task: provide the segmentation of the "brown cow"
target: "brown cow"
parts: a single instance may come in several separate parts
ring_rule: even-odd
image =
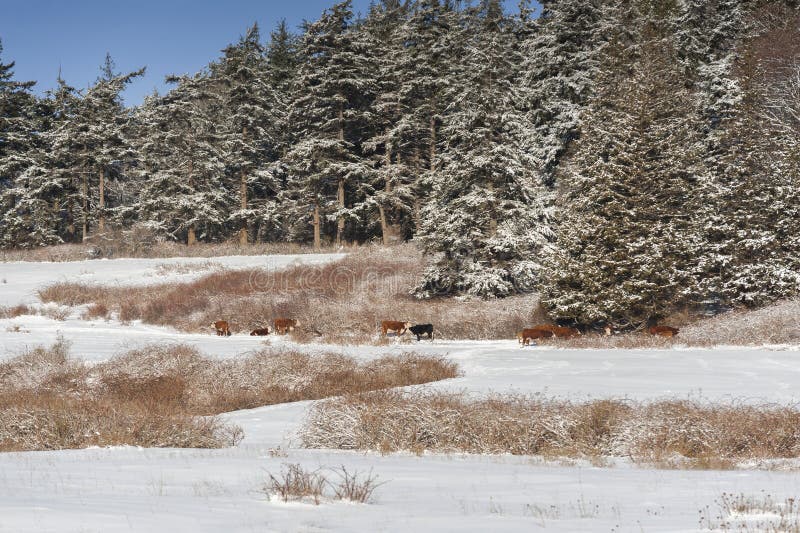
[[[216,332],[216,336],[231,336],[230,328],[228,321],[220,320],[212,323],[212,327],[214,327]]]
[[[282,318],[274,319],[274,331],[279,334],[283,335],[289,332],[293,332],[296,327],[299,327],[300,323],[299,320],[293,319]]]
[[[547,324],[549,325],[541,325],[535,327],[551,331],[557,338],[569,338],[581,335],[580,331],[576,329],[567,327],[563,327]]]
[[[381,331],[383,336],[385,336],[389,333],[394,333],[398,336],[403,335],[413,325],[409,322],[405,322],[385,320],[381,322]]]
[[[540,327],[535,327],[533,328],[527,328],[518,333],[517,336],[518,341],[523,347],[529,345],[531,340],[550,338],[554,336],[554,333],[548,329]]]
[[[268,326],[264,328],[258,328],[253,330],[250,334],[252,336],[266,336],[270,334],[270,330]]]
[[[673,337],[677,335],[680,329],[669,326],[653,326],[649,327],[647,331],[652,335],[656,335],[669,338]]]

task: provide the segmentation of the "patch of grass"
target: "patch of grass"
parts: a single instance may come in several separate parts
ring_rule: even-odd
[[[104,319],[108,319],[110,314],[108,307],[102,303],[93,303],[88,306],[86,310],[82,313],[81,317],[85,320],[89,320],[101,318]]]
[[[221,263],[208,260],[197,263],[160,263],[154,268],[156,275],[164,276],[171,274],[184,274],[216,270],[221,270],[224,268]]]
[[[304,470],[300,464],[291,464],[286,466],[284,471],[277,476],[269,474],[270,480],[262,489],[269,497],[276,496],[284,502],[293,501],[312,501],[316,506],[320,504],[327,481],[324,475],[317,471]]]
[[[513,339],[517,331],[531,322],[536,314],[538,299],[534,296],[521,296],[500,300],[439,299],[423,302],[410,296],[409,291],[416,283],[425,265],[420,254],[412,244],[388,248],[364,246],[339,261],[320,265],[296,265],[280,271],[251,270],[215,272],[193,282],[142,287],[102,287],[76,283],[58,283],[43,289],[39,294],[43,301],[72,305],[99,303],[118,313],[123,321],[142,320],[148,323],[173,327],[185,331],[209,331],[208,324],[221,319],[227,320],[235,333],[243,333],[264,325],[276,317],[298,318],[302,325],[291,334],[299,342],[325,341],[346,344],[362,344],[388,342],[378,337],[380,321],[389,319],[434,324],[436,338],[465,339]],[[410,342],[413,336],[406,334],[400,341]]]
[[[533,396],[494,396],[483,399],[473,399],[461,394],[383,391],[334,399],[314,404],[301,433],[302,445],[312,448],[373,450],[388,453],[399,451],[490,454],[541,455],[550,458],[579,458],[628,457],[640,463],[667,468],[730,468],[743,461],[800,457],[800,411],[794,406],[727,404],[703,404],[688,400],[663,401],[646,404],[619,400],[602,400],[584,403],[576,403]]]
[[[794,498],[776,499],[771,495],[763,492],[757,495],[723,493],[715,502],[718,508],[718,513],[714,517],[708,507],[700,510],[699,526],[708,531],[732,531],[746,533],[800,533],[800,500]]]
[[[262,487],[262,491],[270,497],[278,497],[282,502],[295,501],[304,501],[319,505],[324,499],[343,500],[358,503],[369,503],[376,488],[382,484],[377,482],[377,477],[370,472],[364,475],[356,471],[351,473],[343,466],[332,472],[339,477],[338,482],[332,482],[326,475],[324,470],[320,469],[312,471],[303,469],[299,464],[284,465],[283,471],[278,475],[269,474],[269,482]]]
[[[10,318],[14,318],[25,315],[33,315],[37,314],[35,310],[26,305],[21,304],[16,306],[6,307],[0,307],[0,317],[5,319]]]
[[[237,240],[219,243],[201,243],[191,246],[158,238],[148,229],[137,225],[128,229],[113,229],[101,234],[94,235],[84,244],[66,244],[39,248],[0,250],[0,262],[22,261],[27,262],[62,262],[101,258],[142,258],[209,257],[230,256],[323,253],[341,252],[332,246],[326,246],[320,251],[315,250],[310,246],[291,243],[257,243],[242,246]]]
[[[351,358],[329,353],[309,355],[293,351],[263,351],[247,358],[221,361],[203,357],[193,348],[184,346],[148,347],[121,355],[101,364],[89,365],[68,358],[68,344],[61,340],[49,348],[37,348],[0,365],[0,451],[75,448],[124,444],[154,447],[218,447],[234,445],[243,437],[240,429],[222,422],[216,415],[235,410],[427,382],[456,376],[459,372],[454,364],[439,358],[427,358],[411,353],[360,363]]]

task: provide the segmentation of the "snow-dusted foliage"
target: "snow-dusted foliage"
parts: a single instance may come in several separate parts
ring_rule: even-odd
[[[664,316],[673,307],[684,303],[696,293],[691,267],[698,261],[693,220],[694,207],[702,204],[698,182],[700,154],[693,153],[695,130],[687,104],[693,97],[683,83],[671,44],[657,13],[632,13],[630,24],[641,22],[633,45],[622,34],[615,37],[605,50],[596,95],[586,112],[580,144],[560,173],[562,192],[559,202],[558,242],[549,254],[544,279],[545,304],[556,318],[587,324],[602,322],[629,325]]]
[[[460,81],[448,96],[449,105],[443,118],[442,135],[446,141],[434,161],[434,170],[429,177],[430,197],[422,212],[422,220],[418,238],[425,251],[435,257],[417,290],[418,295],[428,297],[455,292],[484,296],[505,296],[532,289],[536,280],[537,258],[548,237],[547,193],[534,174],[534,161],[522,147],[527,124],[515,107],[518,98],[514,86],[513,37],[504,26],[498,2],[488,2],[481,17],[477,35],[468,44]]]
[[[609,3],[598,0],[546,0],[540,2],[542,9],[537,28],[523,46],[525,54],[523,68],[524,104],[528,107],[529,117],[533,127],[528,137],[526,147],[537,160],[537,170],[545,180],[551,181],[563,153],[578,134],[583,106],[593,93],[594,77],[598,70],[598,55],[605,41],[610,21],[607,12]]]
[[[200,239],[208,239],[216,235],[224,225],[235,201],[234,192],[225,187],[225,164],[220,147],[224,131],[216,118],[221,112],[222,104],[217,92],[213,90],[213,81],[206,72],[198,75],[170,78],[177,85],[166,96],[149,100],[140,110],[138,118],[142,131],[143,184],[138,207],[140,218],[159,232],[173,239],[184,240],[191,244]]]
[[[239,242],[246,245],[249,240],[250,227],[254,222],[267,223],[267,228],[257,227],[260,232],[274,230],[274,204],[279,188],[267,167],[276,160],[281,128],[286,124],[282,114],[285,104],[279,97],[270,80],[268,62],[257,25],[253,25],[238,43],[225,49],[223,58],[212,66],[215,82],[222,84],[221,103],[225,119],[221,139],[222,158],[225,162],[229,189],[238,190],[239,209],[232,212],[228,218],[239,230]]]
[[[34,133],[44,126],[43,115],[47,116],[45,111],[30,91],[36,82],[30,81],[22,82],[14,80],[14,63],[0,63],[0,246],[26,246],[32,243],[39,244],[37,238],[29,239],[27,233],[47,233],[50,226],[46,213],[42,213],[42,207],[47,211],[47,206],[26,204],[19,196],[22,191],[20,187],[20,176],[26,173],[39,176],[39,181],[44,170],[37,166],[37,156],[41,147]],[[40,242],[44,244],[57,242],[57,239],[50,238]],[[32,167],[37,167],[36,171],[28,171]],[[0,41],[0,53],[2,53],[2,45]]]
[[[800,92],[797,88],[800,52],[800,16],[792,8],[767,14],[759,20],[758,28],[739,64],[742,97],[720,128],[720,146],[714,159],[716,165],[712,184],[714,208],[705,219],[708,258],[707,267],[713,275],[705,279],[719,299],[749,306],[762,305],[777,298],[796,295],[800,286],[800,164],[798,160],[800,125],[796,117],[800,104]]]
[[[285,157],[289,168],[289,177],[284,195],[285,207],[289,213],[293,236],[302,238],[310,234],[308,230],[315,229],[315,244],[319,241],[318,233],[324,221],[335,222],[335,240],[338,245],[346,238],[345,233],[350,217],[348,203],[369,171],[369,162],[360,156],[359,133],[365,118],[366,108],[365,103],[374,90],[367,72],[366,54],[357,39],[353,26],[351,0],[346,0],[327,10],[319,20],[308,25],[300,43],[300,53],[303,58],[292,88],[293,99],[290,110],[290,121],[296,141]]]

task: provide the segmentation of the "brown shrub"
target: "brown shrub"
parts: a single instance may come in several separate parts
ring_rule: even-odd
[[[57,284],[40,291],[41,300],[73,305],[95,302],[119,312],[122,321],[141,319],[149,323],[174,327],[186,331],[206,330],[208,324],[222,317],[230,317],[234,331],[249,331],[270,322],[274,317],[289,317],[299,319],[302,325],[291,334],[299,342],[323,341],[347,344],[386,342],[378,337],[380,320],[391,319],[434,324],[436,338],[481,339],[514,338],[515,332],[530,323],[536,311],[538,299],[533,296],[521,296],[500,300],[471,300],[441,299],[421,302],[408,294],[416,283],[424,265],[421,255],[412,245],[388,248],[365,247],[339,261],[320,265],[296,265],[280,271],[249,270],[215,272],[193,282],[142,287],[101,287],[76,284]],[[410,342],[411,336],[407,335],[401,339]]]
[[[110,312],[107,306],[103,303],[93,303],[88,306],[84,313],[81,315],[84,320],[88,320],[100,318],[107,319],[109,316]]]
[[[292,501],[309,501],[318,506],[326,496],[338,500],[345,500],[357,503],[366,503],[370,501],[376,488],[382,484],[377,482],[377,477],[370,472],[363,476],[357,471],[351,473],[343,466],[339,469],[332,472],[339,476],[339,482],[335,484],[328,479],[322,469],[311,471],[305,470],[300,464],[290,464],[285,466],[279,477],[269,473],[270,481],[261,488],[269,497],[276,496],[285,502]]]
[[[617,400],[603,400],[585,403],[577,403],[523,396],[497,396],[476,400],[457,394],[385,391],[335,399],[315,404],[301,433],[304,446],[315,448],[359,449],[382,451],[501,453],[586,458],[609,457],[630,457],[639,462],[666,467],[730,467],[736,463],[750,460],[800,457],[800,410],[793,406],[726,404],[702,404],[691,401],[665,401],[646,404]]]
[[[25,305],[20,304],[15,306],[9,307],[0,307],[0,318],[14,318],[25,315],[33,315],[37,313],[29,307]]]
[[[0,364],[0,450],[29,450],[124,444],[149,446],[221,447],[235,444],[242,438],[241,429],[220,422],[214,415],[234,410],[291,401],[325,398],[332,395],[375,390],[382,388],[422,383],[457,376],[457,366],[442,359],[408,354],[361,363],[338,354],[309,355],[291,351],[265,351],[244,359],[219,361],[203,357],[193,348],[183,346],[149,347],[127,353],[100,364],[91,366],[68,359],[68,345],[62,339],[49,349],[39,348]]]
[[[269,474],[270,479],[263,489],[269,496],[276,495],[284,502],[308,500],[319,506],[328,480],[318,471],[305,471],[300,464],[289,464],[279,476]]]
[[[112,258],[141,258],[208,257],[231,256],[324,253],[333,253],[341,251],[331,246],[325,246],[319,251],[310,246],[293,243],[259,243],[243,246],[237,241],[218,243],[200,243],[194,246],[187,246],[181,243],[162,241],[153,236],[146,228],[135,227],[128,230],[110,230],[103,235],[96,235],[85,244],[69,244],[29,249],[0,250],[0,262],[22,261],[29,262],[60,262],[77,261],[101,257]]]

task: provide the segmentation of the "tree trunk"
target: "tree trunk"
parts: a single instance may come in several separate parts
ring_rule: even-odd
[[[240,192],[241,208],[244,212],[248,207],[247,195],[247,190],[246,175],[244,170],[242,170],[240,180]],[[242,221],[242,226],[239,233],[240,233],[239,238],[240,245],[245,246],[248,244],[248,223],[245,217]]]
[[[413,215],[415,228],[415,235],[419,233],[420,227],[420,207],[419,192],[418,188],[415,188],[414,211]],[[417,181],[419,181],[419,176],[422,171],[421,159],[419,146],[416,146],[414,153],[414,164],[417,171]]]
[[[378,205],[379,213],[383,244],[388,246],[389,240],[388,227],[386,213],[382,200]],[[386,162],[385,162],[387,169],[391,166],[391,157],[392,149],[391,144],[387,144],[386,149]],[[385,191],[388,196],[391,191],[391,184],[387,173],[387,177],[385,185]]]
[[[242,211],[246,211],[248,206],[247,191],[246,174],[244,169],[242,169],[240,179],[240,206]],[[245,246],[248,244],[248,223],[246,217],[242,221],[239,238],[240,245]],[[243,128],[242,133],[242,139],[246,141],[247,133],[247,128]]]
[[[83,196],[82,201],[82,241],[86,242],[88,235],[88,172],[83,172],[82,192]]]
[[[320,228],[320,219],[319,206],[316,202],[314,205],[313,223],[314,233],[314,249],[318,251],[321,249]]]
[[[196,231],[195,224],[191,224],[188,229],[187,236],[187,246],[192,246],[196,245],[197,241],[196,236]],[[192,185],[193,165],[193,161],[189,159],[188,163],[187,174],[187,181],[190,186]]]
[[[431,116],[430,121],[430,145],[429,149],[430,151],[429,155],[430,159],[429,164],[429,169],[432,170],[434,169],[434,163],[436,155],[436,121],[434,116]]]
[[[345,221],[343,215],[340,214],[337,219],[336,247],[340,247],[342,243]],[[344,209],[345,205],[345,197],[344,180],[339,178],[338,182],[337,201],[339,209]]]
[[[336,246],[341,247],[345,224],[344,216],[340,213],[337,217],[337,223]],[[340,177],[338,181],[337,199],[337,203],[340,210],[343,210],[345,206],[345,200],[344,179]],[[340,141],[344,141],[344,120],[343,105],[340,103],[338,116],[339,120],[339,133],[338,137]]]
[[[493,206],[489,214],[490,218],[489,221],[489,225],[488,229],[490,237],[494,237],[497,232],[498,223],[497,222],[496,213]],[[487,185],[488,190],[491,197],[492,201],[494,201],[494,185],[490,180]]]
[[[105,208],[105,201],[104,194],[105,186],[104,171],[102,168],[99,172],[99,203],[98,228],[98,232],[102,234],[105,230],[105,216],[104,212]]]

